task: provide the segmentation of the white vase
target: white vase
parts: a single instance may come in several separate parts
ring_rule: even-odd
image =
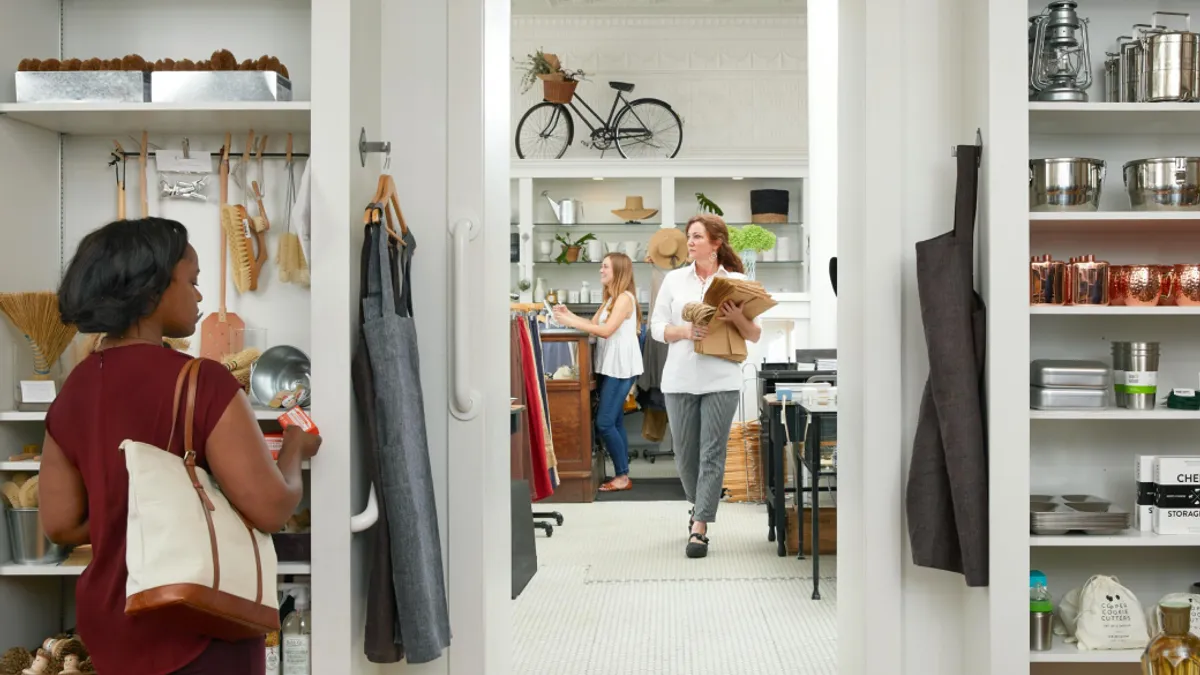
[[[747,278],[752,280],[755,279],[755,271],[757,259],[757,251],[753,250],[743,250],[740,254]]]
[[[539,303],[544,302],[547,292],[546,282],[544,278],[537,278],[536,285],[534,291],[534,301]]]

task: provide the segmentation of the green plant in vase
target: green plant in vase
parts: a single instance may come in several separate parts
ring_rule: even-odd
[[[698,205],[698,213],[712,213],[718,216],[724,217],[723,210],[714,202],[701,192],[697,192],[695,195]]]
[[[559,264],[567,264],[577,262],[583,245],[595,239],[594,234],[589,233],[578,239],[573,240],[564,234],[556,234],[555,239],[562,247],[560,254],[556,257],[555,262]]]
[[[776,244],[776,235],[760,225],[752,224],[739,228],[730,228],[730,245],[741,257],[748,278],[754,279],[757,257],[760,252],[773,249]]]

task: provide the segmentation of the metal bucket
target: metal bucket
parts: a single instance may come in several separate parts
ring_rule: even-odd
[[[1200,33],[1170,31],[1146,36],[1146,56],[1143,60],[1142,78],[1147,102],[1192,102],[1200,100]]]
[[[1123,181],[1130,200],[1131,209],[1135,211],[1200,211],[1200,157],[1161,157],[1135,160],[1126,163],[1123,167]]]
[[[1118,98],[1112,100],[1116,102],[1141,102],[1140,86],[1143,52],[1142,41],[1124,36],[1127,41],[1118,43],[1119,53],[1117,68],[1118,72]]]
[[[1160,354],[1159,342],[1112,342],[1114,380],[1117,407],[1138,410],[1151,410],[1156,407],[1157,397],[1157,378]]]
[[[40,510],[35,508],[11,508],[6,511],[9,541],[14,564],[23,565],[51,565],[60,563],[68,557],[66,549],[51,542],[45,535],[40,518]]]
[[[1101,190],[1105,174],[1105,161],[1088,158],[1044,158],[1029,160],[1029,196],[1030,210],[1036,212],[1059,211],[1097,211],[1099,206]]]

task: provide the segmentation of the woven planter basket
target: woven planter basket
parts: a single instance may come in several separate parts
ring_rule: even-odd
[[[578,85],[578,81],[557,80],[543,79],[544,100],[552,103],[563,104],[571,103],[575,90]]]

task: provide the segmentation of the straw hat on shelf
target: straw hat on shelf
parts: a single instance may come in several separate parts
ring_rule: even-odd
[[[650,239],[647,247],[647,251],[650,262],[661,269],[668,270],[676,269],[687,262],[687,244],[685,234],[679,228],[672,227],[658,229]]]
[[[627,221],[640,221],[652,217],[659,212],[657,209],[648,209],[644,207],[642,196],[627,196],[624,209],[612,210],[612,213]]]

